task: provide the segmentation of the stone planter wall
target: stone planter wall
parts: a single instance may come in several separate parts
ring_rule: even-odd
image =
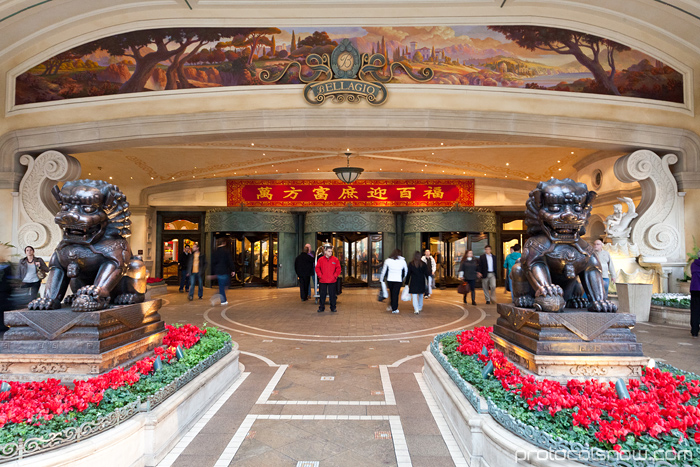
[[[145,300],[147,301],[151,299],[156,296],[167,294],[167,286],[165,282],[159,284],[153,285],[147,285],[146,296]]]
[[[234,349],[155,408],[147,412],[141,412],[113,428],[88,439],[51,451],[12,462],[6,465],[21,465],[25,467],[52,467],[56,466],[89,467],[156,466],[218,398],[240,377],[239,358],[240,350]]]
[[[478,411],[470,404],[457,386],[430,351],[424,351],[423,355],[424,359],[423,376],[440,408],[461,451],[471,466],[490,467],[556,466],[579,467],[583,464],[566,459],[561,452],[557,455],[547,452],[528,442],[506,429],[489,414],[487,403],[482,397],[478,396]]]
[[[670,325],[682,327],[690,329],[690,310],[686,309],[671,307],[666,307],[655,305],[651,305],[649,321],[653,323]]]

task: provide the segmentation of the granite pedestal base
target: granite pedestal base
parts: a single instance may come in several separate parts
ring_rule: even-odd
[[[589,378],[610,379],[636,377],[641,376],[641,367],[646,365],[649,359],[643,355],[641,345],[631,330],[635,324],[635,316],[629,314],[584,312],[576,310],[566,310],[561,313],[538,312],[532,309],[519,308],[509,304],[498,304],[499,317],[491,336],[497,349],[504,353],[510,360],[528,372],[537,376],[563,380],[572,378],[583,379]]]
[[[44,311],[24,310],[5,312],[5,324],[11,328],[6,331],[0,344],[0,371],[3,379],[19,381],[38,380],[53,377],[68,381],[94,376],[135,360],[162,343],[162,339],[165,333],[164,324],[158,312],[162,303],[161,298],[143,303],[113,307],[103,310],[91,312],[75,312],[68,308]]]

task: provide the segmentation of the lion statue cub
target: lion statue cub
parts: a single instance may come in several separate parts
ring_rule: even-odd
[[[73,311],[94,311],[106,308],[111,303],[118,305],[138,303],[144,300],[146,288],[147,272],[141,257],[133,256],[126,240],[130,235],[129,205],[124,194],[115,186],[104,181],[88,180],[66,182],[61,190],[56,186],[51,190],[61,207],[54,220],[63,230],[63,238],[51,258],[43,297],[33,300],[28,307],[32,310],[47,310],[60,308],[69,284],[74,294],[66,298],[66,302],[71,304]]]
[[[573,308],[586,308],[594,312],[617,312],[617,306],[607,299],[600,263],[592,247],[582,239],[596,193],[588,190],[585,184],[568,179],[560,180],[552,178],[546,182],[540,182],[535,190],[531,191],[527,205],[525,224],[531,237],[526,241],[522,253],[521,262],[512,267],[513,303],[517,306],[551,312],[561,312],[565,306]]]

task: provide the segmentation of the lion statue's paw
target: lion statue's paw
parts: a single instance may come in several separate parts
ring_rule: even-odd
[[[591,302],[588,308],[588,311],[595,312],[604,312],[615,313],[617,310],[617,305],[609,300],[600,300]]]
[[[28,310],[51,310],[60,308],[61,305],[59,301],[53,300],[49,298],[38,298],[31,301],[28,305]]]
[[[114,305],[125,305],[139,303],[143,301],[143,294],[139,294],[125,293],[127,294],[122,294],[116,297],[114,301]]]
[[[79,289],[72,300],[71,305],[73,311],[79,311],[83,312],[100,310],[108,307],[110,301],[110,297],[101,297],[100,294],[101,289],[99,286],[92,285],[88,286],[85,286]]]
[[[583,298],[584,297],[574,297],[576,298],[571,298],[567,303],[567,307],[572,308],[578,309],[582,309],[586,308],[590,305],[589,304],[588,300]]]

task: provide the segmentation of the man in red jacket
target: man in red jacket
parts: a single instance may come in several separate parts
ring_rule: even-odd
[[[324,312],[326,296],[328,295],[329,299],[331,312],[336,312],[336,282],[341,272],[340,261],[332,253],[332,245],[325,245],[324,250],[324,255],[317,260],[315,270],[318,277],[320,297],[319,307],[318,312]]]

